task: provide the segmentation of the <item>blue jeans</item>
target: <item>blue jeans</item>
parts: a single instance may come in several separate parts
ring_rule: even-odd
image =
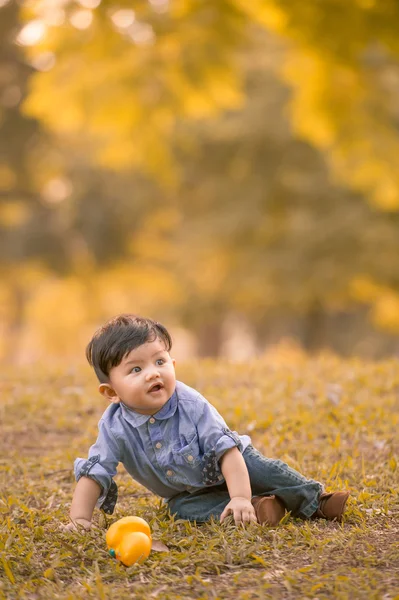
[[[322,484],[314,480],[307,479],[282,461],[266,458],[250,445],[244,451],[243,456],[249,473],[252,492],[253,496],[263,496],[276,495],[284,504],[287,510],[291,512],[292,516],[307,519],[313,515],[318,507],[318,500],[324,489]],[[217,520],[230,500],[226,482],[216,486],[205,487],[193,493],[185,492],[179,493],[168,501],[168,505],[171,515],[175,514],[177,518],[200,522],[207,522],[212,516]]]

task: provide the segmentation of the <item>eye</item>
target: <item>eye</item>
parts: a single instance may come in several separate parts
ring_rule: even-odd
[[[137,373],[141,371],[141,368],[137,366],[133,368],[131,372]]]
[[[164,362],[164,359],[157,359],[156,364],[160,366],[164,364],[165,360]]]

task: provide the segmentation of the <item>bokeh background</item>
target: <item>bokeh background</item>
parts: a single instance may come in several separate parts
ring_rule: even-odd
[[[242,361],[280,343],[314,352],[328,348],[341,354],[375,358],[399,354],[399,3],[395,0],[136,0],[0,0],[0,361],[19,365],[41,361],[83,362],[83,348],[94,330],[106,319],[120,312],[135,312],[159,319],[173,331],[176,357],[221,356]]]

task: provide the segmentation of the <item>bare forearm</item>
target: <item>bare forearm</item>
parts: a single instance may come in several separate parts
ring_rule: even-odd
[[[236,447],[227,451],[223,456],[221,460],[221,470],[226,482],[228,488],[229,494],[231,498],[239,497],[251,500],[252,496],[250,481],[247,467],[240,451]]]
[[[91,521],[94,509],[97,501],[101,494],[101,488],[97,482],[87,477],[81,477],[76,486],[73,497],[70,512],[70,516],[72,520],[80,519],[84,519],[88,521]]]

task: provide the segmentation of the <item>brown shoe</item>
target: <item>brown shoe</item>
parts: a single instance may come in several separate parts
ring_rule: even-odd
[[[285,506],[279,498],[273,495],[269,496],[259,496],[252,498],[252,504],[254,507],[258,522],[262,525],[276,526],[285,515]]]
[[[323,518],[329,520],[334,520],[341,521],[345,508],[346,503],[350,494],[348,491],[338,491],[340,492],[326,493],[322,494],[319,499],[319,507],[313,516],[316,518]]]

